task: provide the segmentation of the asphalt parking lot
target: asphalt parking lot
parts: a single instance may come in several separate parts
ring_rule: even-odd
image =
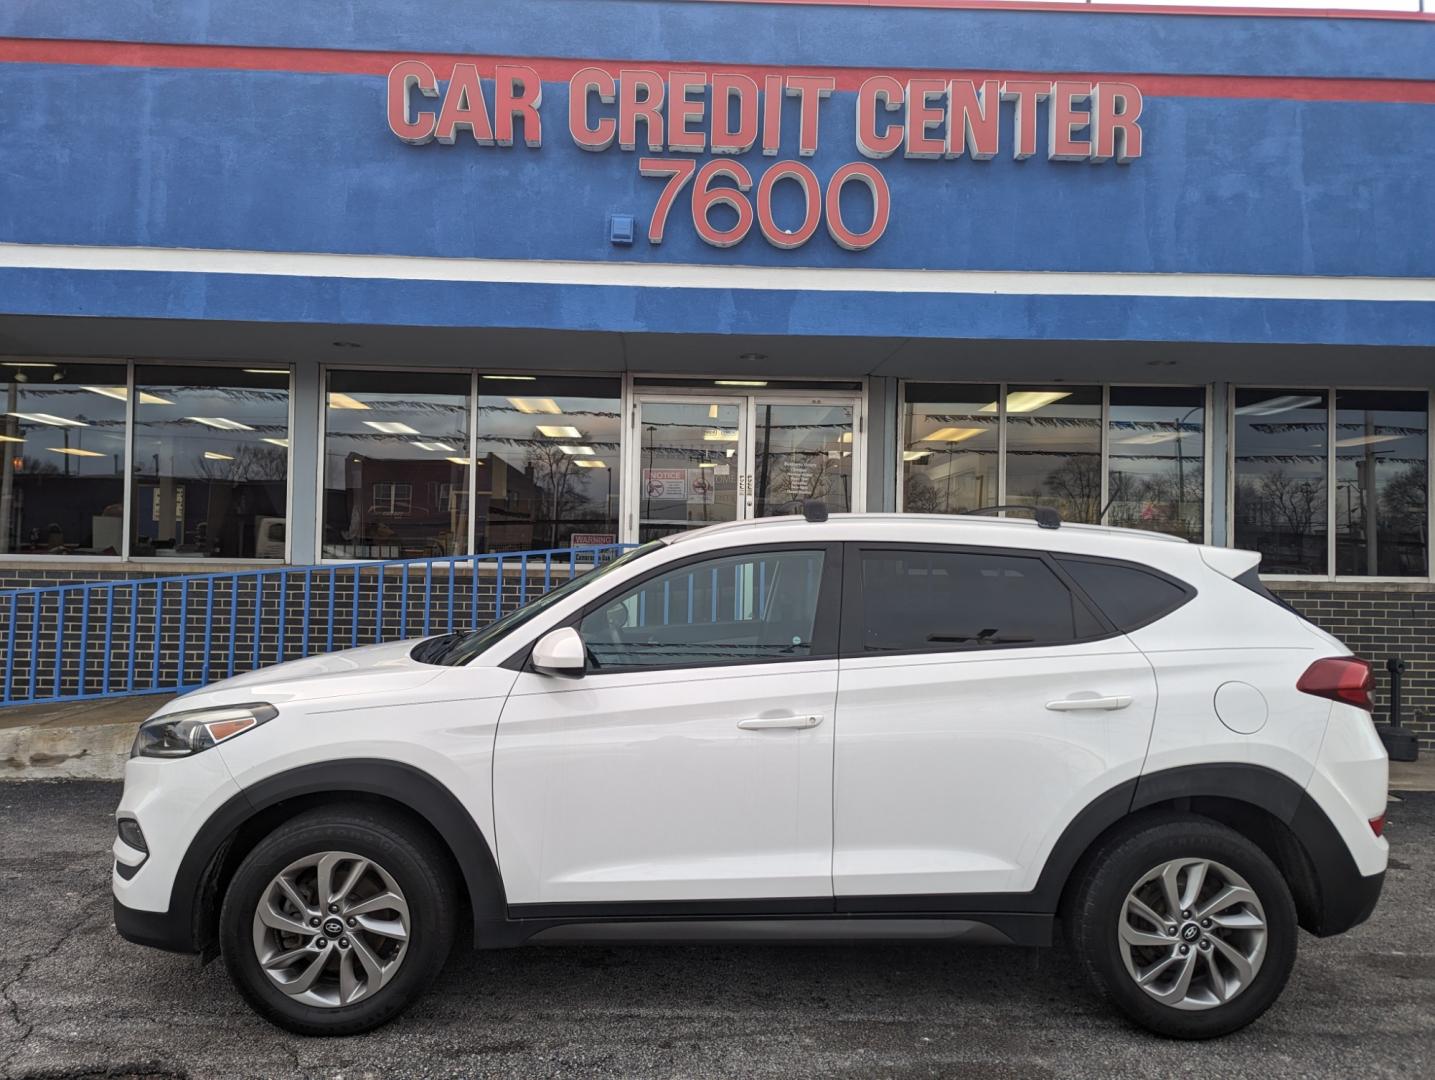
[[[385,1030],[349,1040],[312,1040],[281,1033],[250,1014],[231,989],[222,967],[130,946],[111,926],[108,851],[119,784],[73,781],[0,784],[0,990],[0,1075],[11,1078],[626,1076],[630,1077],[774,1076],[1047,1078],[1062,1077],[1428,1077],[1435,1074],[1435,794],[1408,794],[1390,810],[1394,859],[1384,899],[1372,922],[1343,937],[1322,941],[1303,936],[1295,975],[1279,1004],[1252,1028],[1217,1043],[1165,1042],[1132,1029],[1089,995],[1073,967],[1059,951],[912,945],[761,947],[555,947],[455,956],[427,999]]]

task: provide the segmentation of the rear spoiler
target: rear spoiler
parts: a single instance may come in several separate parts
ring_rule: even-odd
[[[1202,558],[1208,567],[1233,580],[1256,569],[1260,565],[1261,556],[1259,552],[1233,548],[1225,548],[1203,545],[1198,548]]]

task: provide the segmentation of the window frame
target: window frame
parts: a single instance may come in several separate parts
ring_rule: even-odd
[[[292,522],[296,508],[295,501],[294,444],[297,418],[296,402],[299,374],[295,363],[291,361],[229,359],[218,361],[191,358],[128,356],[34,356],[6,353],[0,359],[41,360],[47,363],[109,365],[123,369],[126,394],[124,429],[124,471],[122,497],[122,543],[118,555],[67,555],[10,553],[0,556],[0,560],[65,567],[78,567],[84,564],[115,566],[131,564],[147,567],[166,566],[178,573],[201,573],[216,566],[260,569],[294,565]],[[284,518],[286,529],[283,559],[259,558],[145,556],[132,554],[133,497],[136,424],[135,410],[137,383],[136,375],[138,367],[211,367],[217,370],[241,369],[246,365],[287,371],[287,428],[290,445],[287,449]]]
[[[847,541],[844,556],[844,579],[840,639],[840,660],[851,660],[958,653],[1003,654],[1010,650],[1051,649],[1102,641],[1124,635],[1057,563],[1053,553],[1042,549],[982,545],[887,541],[881,542]],[[934,643],[928,647],[870,652],[865,649],[865,596],[862,585],[862,557],[864,552],[895,551],[982,555],[1036,559],[1042,562],[1102,629],[1100,633],[1058,642],[1041,642],[988,645],[956,643]]]
[[[1202,528],[1200,537],[1192,543],[1214,543],[1214,511],[1212,484],[1214,473],[1214,384],[1189,382],[1109,381],[1091,380],[1071,385],[1099,386],[1101,393],[1100,451],[1101,505],[1105,519],[1110,499],[1110,425],[1112,389],[1181,389],[1198,391],[1202,397]],[[1012,385],[1055,384],[1051,379],[1004,380],[913,378],[899,380],[894,430],[889,439],[895,465],[895,512],[905,513],[905,486],[902,465],[906,445],[907,385],[996,386],[998,394],[998,435],[997,506],[1007,502],[1007,395]]]
[[[599,669],[585,668],[582,678],[702,669],[716,669],[838,660],[843,607],[843,543],[831,541],[750,544],[701,552],[666,562],[611,588],[541,634],[521,650],[523,672],[536,673],[530,655],[538,641],[550,631],[567,627],[577,630],[586,617],[627,593],[639,590],[658,578],[710,561],[793,552],[821,551],[824,557],[818,597],[811,652],[801,656],[746,658],[709,662],[612,666]]]
[[[1235,548],[1234,494],[1236,475],[1235,430],[1235,398],[1238,389],[1271,389],[1320,392],[1327,394],[1326,485],[1326,559],[1327,571],[1322,574],[1259,574],[1261,580],[1282,583],[1320,583],[1349,582],[1366,584],[1435,582],[1435,550],[1430,549],[1435,533],[1435,516],[1430,512],[1435,505],[1435,424],[1431,421],[1435,406],[1435,390],[1419,386],[1314,384],[1294,382],[1273,385],[1269,382],[1230,382],[1226,389],[1225,413],[1227,418],[1225,455],[1227,508],[1224,547]],[[1336,478],[1336,422],[1340,390],[1355,391],[1386,391],[1425,394],[1427,422],[1426,459],[1427,482],[1426,489],[1427,550],[1431,555],[1425,576],[1405,576],[1336,574],[1337,541],[1335,523],[1337,507]]]

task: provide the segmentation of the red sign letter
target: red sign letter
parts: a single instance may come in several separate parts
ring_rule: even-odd
[[[694,153],[702,153],[707,142],[703,132],[690,130],[687,121],[701,118],[705,109],[701,100],[694,101],[688,95],[694,91],[701,93],[707,83],[706,74],[673,71],[669,73],[668,88],[668,146],[670,151]]]
[[[434,137],[435,115],[430,110],[411,115],[409,111],[410,90],[416,87],[426,97],[437,98],[439,94],[435,73],[427,64],[416,60],[405,60],[396,64],[389,73],[387,85],[387,112],[389,126],[395,135],[405,142],[417,145],[427,143]]]
[[[1142,110],[1142,94],[1136,86],[1125,83],[1099,83],[1094,89],[1091,97],[1093,120],[1093,161],[1103,162],[1114,157],[1118,163],[1126,163],[1142,155],[1142,132],[1137,122]]]
[[[944,117],[944,109],[939,105],[935,107],[931,104],[932,97],[945,97],[949,85],[939,80],[929,79],[915,79],[907,83],[907,108],[904,156],[910,158],[940,158],[945,150],[945,139],[940,135],[930,134],[932,127],[941,123]]]
[[[786,80],[787,94],[800,99],[799,156],[810,156],[816,153],[818,142],[818,113],[821,100],[831,94],[835,87],[835,78],[828,76],[788,76]]]
[[[999,149],[1000,101],[999,84],[993,80],[986,81],[979,92],[971,81],[955,80],[950,84],[947,141],[947,157],[959,157],[966,150],[974,160],[987,160],[995,157]]]
[[[1015,102],[1014,119],[1014,158],[1020,160],[1033,156],[1036,151],[1036,133],[1037,103],[1049,97],[1051,90],[1051,83],[1029,81],[1007,81],[1002,86],[1001,100]]]
[[[1087,140],[1078,140],[1072,137],[1072,130],[1091,124],[1090,113],[1075,109],[1076,102],[1089,99],[1091,92],[1091,83],[1069,81],[1056,81],[1053,86],[1049,107],[1048,160],[1073,161],[1089,160],[1093,144]]]
[[[542,84],[535,70],[525,66],[498,65],[495,71],[495,139],[501,146],[513,145],[514,117],[522,118],[524,126],[524,142],[531,147],[540,147],[542,140],[539,110],[542,99]]]
[[[888,76],[875,76],[864,81],[858,91],[856,107],[856,141],[859,151],[868,158],[880,159],[890,156],[901,144],[903,135],[900,125],[890,125],[880,135],[876,130],[879,104],[885,111],[896,111],[904,103],[904,90],[897,80]]]
[[[597,152],[608,148],[616,137],[616,121],[611,118],[600,118],[595,126],[589,126],[588,103],[590,94],[595,92],[604,104],[613,104],[617,90],[613,76],[602,68],[590,67],[578,71],[570,81],[569,120],[570,133],[575,143],[586,150]]]
[[[467,130],[480,145],[493,145],[494,138],[477,68],[471,64],[455,64],[438,119],[435,134],[440,143],[452,145],[461,131]]]
[[[711,149],[714,154],[741,154],[751,149],[758,136],[758,89],[754,80],[747,76],[739,74],[714,73],[712,77],[712,126]],[[738,123],[735,131],[731,126],[731,106],[734,95],[737,100]]]
[[[633,150],[636,145],[636,124],[640,119],[645,123],[647,147],[651,151],[661,151],[664,147],[663,123],[661,111],[665,96],[664,83],[656,72],[648,70],[622,70],[619,74],[619,146],[625,150]]]

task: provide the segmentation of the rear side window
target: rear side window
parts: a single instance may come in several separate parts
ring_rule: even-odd
[[[1258,567],[1252,567],[1232,580],[1277,605],[1306,622],[1312,622],[1307,617],[1288,602],[1268,589],[1261,580],[1259,576]]]
[[[1185,603],[1195,592],[1167,578],[1127,564],[1102,561],[1056,557],[1059,564],[1116,627],[1124,632],[1132,631],[1160,619]]]
[[[1041,558],[997,553],[885,549],[863,551],[860,558],[861,592],[860,644],[850,644],[848,652],[869,653],[953,650],[1061,644],[1102,635],[1104,627]]]

